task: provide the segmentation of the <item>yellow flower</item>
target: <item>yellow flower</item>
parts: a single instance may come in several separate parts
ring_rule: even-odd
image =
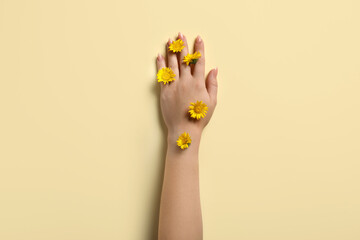
[[[179,39],[175,41],[170,44],[169,49],[169,50],[175,52],[173,53],[180,52],[181,52],[184,47],[183,42],[181,39]]]
[[[201,53],[200,52],[196,52],[193,54],[188,54],[184,57],[183,62],[184,62],[188,65],[191,64],[195,64],[201,56]]]
[[[189,111],[190,115],[192,118],[196,118],[198,120],[205,117],[208,109],[207,105],[201,101],[197,101],[196,103],[191,103],[191,105],[189,107]]]
[[[172,81],[175,81],[175,75],[172,69],[170,68],[165,67],[161,69],[160,69],[157,74],[157,78],[158,82],[163,82],[164,84],[168,83]]]
[[[191,143],[191,139],[189,134],[185,132],[184,133],[180,135],[177,141],[177,145],[182,149],[188,148]]]

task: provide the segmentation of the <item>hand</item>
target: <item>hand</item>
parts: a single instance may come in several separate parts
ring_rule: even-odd
[[[159,54],[157,58],[157,68],[158,70],[165,67],[171,68],[176,75],[175,80],[167,84],[159,83],[161,85],[160,102],[162,114],[169,133],[181,134],[183,132],[192,130],[201,133],[203,129],[208,123],[214,111],[217,101],[217,77],[218,69],[216,68],[211,70],[205,80],[205,63],[204,44],[202,39],[198,36],[195,41],[195,51],[201,52],[201,56],[194,66],[194,64],[187,65],[183,61],[184,56],[188,54],[188,46],[185,36],[179,33],[178,38],[184,42],[184,49],[179,53],[174,53],[168,49],[168,47],[171,43],[170,38],[167,44],[167,62],[163,56]],[[204,118],[196,119],[190,118],[189,110],[190,102],[203,101],[208,107],[207,113]]]

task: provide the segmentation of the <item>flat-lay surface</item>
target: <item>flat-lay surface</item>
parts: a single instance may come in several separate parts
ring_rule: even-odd
[[[355,0],[331,1],[322,0],[288,1],[283,0],[211,1],[90,1],[0,0],[0,240],[99,240],[154,240],[156,236],[160,193],[166,141],[159,106],[159,84],[156,79],[156,55],[165,52],[165,44],[169,37],[174,39],[180,30],[186,36],[191,47],[197,34],[201,36],[205,44],[206,72],[215,67],[219,68],[218,104],[211,121],[204,131],[200,148],[200,184],[205,240],[212,240],[290,240],[360,240],[360,44],[360,2]]]

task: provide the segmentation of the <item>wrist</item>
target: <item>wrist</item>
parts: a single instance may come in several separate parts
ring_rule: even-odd
[[[179,125],[179,127],[168,129],[167,140],[168,146],[174,146],[180,149],[177,145],[177,141],[180,135],[184,133],[185,132],[189,134],[191,139],[191,146],[190,144],[189,149],[192,148],[198,148],[200,143],[202,133],[202,129],[198,128],[200,127],[192,126],[188,126],[180,127]]]
[[[171,139],[175,137],[177,139],[181,134],[185,132],[189,133],[191,137],[193,136],[197,138],[201,137],[202,132],[203,130],[196,126],[178,126],[180,127],[169,128],[167,133],[168,139],[171,138]]]

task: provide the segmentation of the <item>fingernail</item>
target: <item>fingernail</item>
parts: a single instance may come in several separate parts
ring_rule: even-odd
[[[199,36],[198,35],[196,40],[199,44],[202,40],[200,36]]]
[[[180,38],[183,39],[183,35],[180,31],[178,34],[179,39]]]
[[[173,42],[172,41],[169,37],[168,41],[168,45],[169,45]]]
[[[161,61],[161,57],[162,57],[160,53],[159,53],[157,57],[158,62],[160,59]]]
[[[215,75],[217,78],[218,72],[218,67],[216,67],[215,70]]]

